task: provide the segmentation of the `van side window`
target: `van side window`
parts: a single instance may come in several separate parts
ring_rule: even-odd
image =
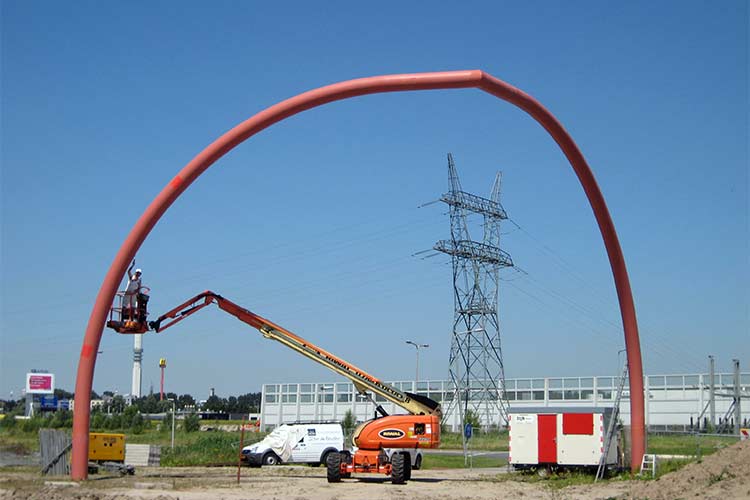
[[[424,435],[425,433],[425,424],[423,423],[415,423],[414,426],[414,431],[415,435]]]
[[[316,436],[316,430],[314,428],[310,428],[306,430],[308,431],[307,432],[308,436]]]

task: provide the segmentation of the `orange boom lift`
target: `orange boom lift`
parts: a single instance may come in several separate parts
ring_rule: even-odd
[[[402,484],[411,478],[411,463],[410,450],[421,448],[437,448],[440,443],[440,405],[427,397],[397,390],[362,370],[266,319],[210,291],[205,291],[171,310],[147,325],[156,332],[163,331],[214,302],[219,308],[258,330],[264,337],[275,340],[351,380],[359,393],[372,400],[372,394],[382,397],[406,410],[409,415],[388,415],[382,407],[376,404],[376,417],[359,425],[353,434],[354,453],[347,451],[329,455],[327,463],[327,477],[329,482],[338,482],[354,473],[379,473],[390,475],[393,484]],[[108,323],[110,327],[121,333],[136,333],[132,330],[144,330],[143,325],[133,328],[127,328],[123,325]]]

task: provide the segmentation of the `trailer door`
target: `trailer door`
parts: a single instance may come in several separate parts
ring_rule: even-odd
[[[538,463],[557,463],[557,415],[540,415],[538,417]]]

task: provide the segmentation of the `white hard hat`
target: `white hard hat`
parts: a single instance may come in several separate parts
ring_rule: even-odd
[[[137,274],[141,273],[139,274],[142,274],[142,270],[139,268],[135,270],[135,273]]]

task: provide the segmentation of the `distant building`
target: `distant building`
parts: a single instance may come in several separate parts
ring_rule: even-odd
[[[102,399],[92,399],[90,402],[90,409],[92,410],[96,408],[102,408],[106,402]],[[75,401],[74,399],[70,399],[68,403],[69,406],[69,410],[74,411]]]
[[[347,382],[332,382],[324,383],[302,382],[304,383],[263,384],[260,420],[263,430],[269,430],[283,423],[299,421],[341,421],[349,409],[360,422],[374,417],[374,407],[370,401],[355,392],[352,384]],[[698,424],[698,416],[708,419],[709,379],[706,373],[644,376],[645,414],[646,424],[650,429],[683,428]],[[554,377],[506,379],[506,393],[512,410],[528,407],[600,407],[612,406],[616,397],[618,378],[610,376]],[[733,377],[731,373],[715,374],[715,413],[717,422],[724,419],[732,404]],[[452,383],[444,380],[432,381],[420,381],[416,392],[442,403],[444,409],[453,396]],[[740,373],[743,396],[749,397],[742,406],[742,421],[750,420],[750,373]],[[621,419],[625,425],[630,425],[630,407],[629,390],[626,384],[620,406]],[[377,396],[375,400],[390,414],[405,413],[400,407]],[[412,380],[388,383],[401,391],[415,392]],[[443,421],[454,430],[460,429],[460,419],[456,410]]]

